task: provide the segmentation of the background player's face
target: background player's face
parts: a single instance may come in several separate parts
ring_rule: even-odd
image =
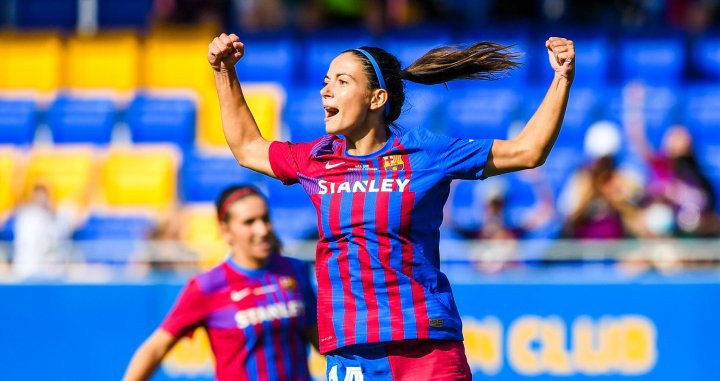
[[[370,109],[371,97],[371,92],[368,88],[368,82],[360,60],[350,53],[343,53],[333,60],[324,79],[324,86],[320,91],[325,112],[325,126],[327,134],[340,134],[347,135],[363,124]]]
[[[228,222],[220,222],[220,231],[225,241],[230,245],[233,255],[243,255],[248,260],[254,262],[262,262],[268,258],[274,246],[273,228],[269,218],[269,210],[264,199],[255,195],[250,195],[235,202],[228,208],[229,216]]]

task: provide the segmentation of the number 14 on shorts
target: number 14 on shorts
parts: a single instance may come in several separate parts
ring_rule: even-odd
[[[363,376],[361,367],[344,367],[345,373],[344,377],[341,381],[365,381]],[[328,381],[340,381],[338,374],[338,365],[333,365],[328,373]]]

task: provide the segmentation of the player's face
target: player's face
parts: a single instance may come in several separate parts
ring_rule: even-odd
[[[349,52],[338,56],[332,61],[324,81],[324,85],[320,92],[325,113],[325,126],[327,134],[341,134],[346,135],[361,126],[367,117],[371,100],[371,93],[368,89],[368,82],[359,59]]]
[[[220,228],[222,235],[225,240],[231,247],[234,255],[245,255],[248,260],[261,262],[269,257],[274,245],[273,229],[269,217],[269,213],[267,205],[263,198],[255,195],[251,195],[243,198],[233,203],[228,209],[229,219],[227,223],[221,223]]]

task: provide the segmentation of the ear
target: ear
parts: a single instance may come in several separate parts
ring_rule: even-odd
[[[231,235],[229,229],[228,223],[224,222],[219,222],[218,227],[220,236],[225,242],[230,243],[231,237]]]
[[[388,94],[387,90],[383,89],[377,89],[373,91],[371,98],[370,107],[371,110],[383,109],[388,101]]]

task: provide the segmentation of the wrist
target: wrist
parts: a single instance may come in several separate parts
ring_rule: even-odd
[[[562,73],[555,72],[554,77],[555,80],[560,80],[558,81],[567,83],[567,85],[571,85],[574,79],[574,73],[570,74],[560,74]]]

